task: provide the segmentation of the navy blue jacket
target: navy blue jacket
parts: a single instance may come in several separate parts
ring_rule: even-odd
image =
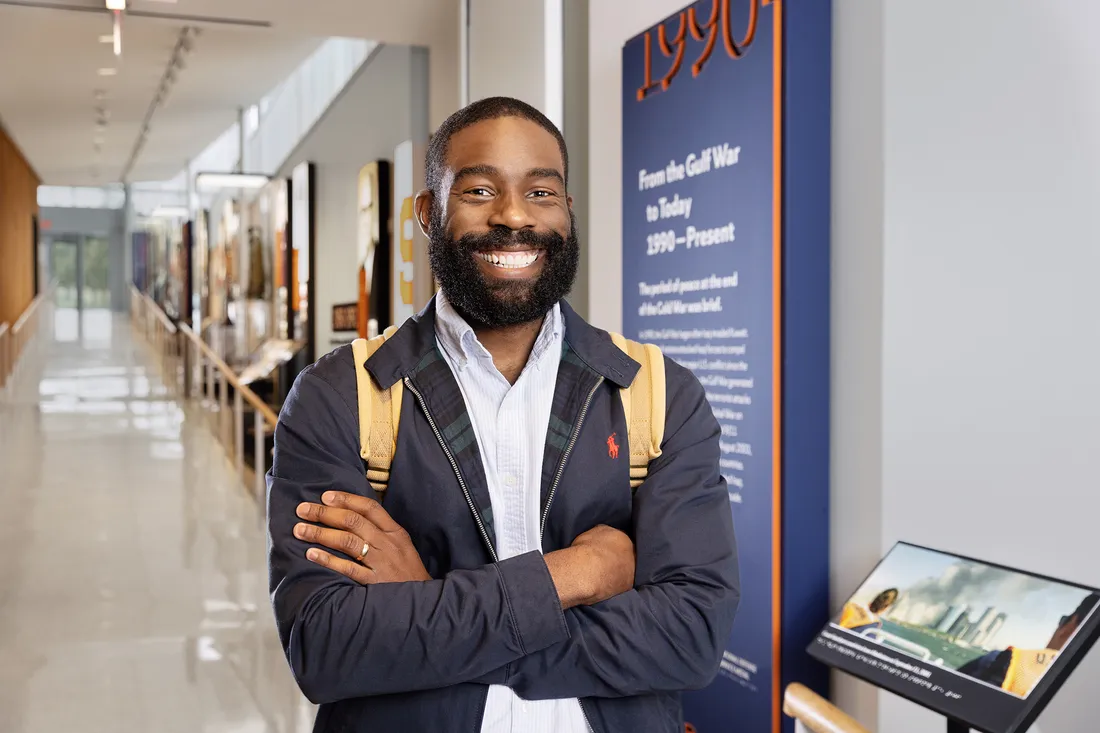
[[[403,378],[405,395],[385,509],[410,535],[433,581],[362,586],[304,558],[309,545],[292,536],[296,506],[334,488],[375,498],[360,457],[356,379],[350,346],[339,348],[300,374],[284,406],[275,435],[274,465],[268,476],[269,580],[278,631],[293,674],[306,697],[319,704],[316,732],[479,731],[489,684],[505,684],[525,699],[579,698],[593,731],[682,732],[681,691],[706,686],[716,675],[739,600],[738,566],[727,487],[718,470],[720,430],[697,379],[689,372],[666,358],[667,410],[663,454],[651,464],[648,479],[631,495],[628,450],[611,457],[607,438],[628,435],[618,389],[629,384],[640,366],[563,303],[566,330],[542,470],[543,551],[567,548],[578,535],[601,523],[623,530],[636,542],[636,588],[602,603],[563,611],[549,572],[538,551],[496,562],[491,505],[478,446],[457,382],[436,347],[434,305],[408,322],[366,363],[370,374],[384,389]]]

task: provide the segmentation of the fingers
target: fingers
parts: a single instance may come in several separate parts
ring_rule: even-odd
[[[300,540],[313,544],[317,544],[356,559],[362,554],[365,543],[373,549],[375,545],[371,544],[369,537],[365,538],[347,531],[333,529],[300,523],[294,526],[294,536]],[[367,557],[361,561],[369,566],[369,552]]]
[[[312,547],[306,554],[307,559],[319,565],[330,569],[363,585],[376,583],[376,575],[373,570],[358,563],[334,556],[322,550]]]
[[[310,503],[303,503],[298,505],[296,512],[297,516],[304,520],[329,527],[348,531],[370,542],[369,535],[378,531],[377,527],[369,520],[359,513],[346,509]]]
[[[330,507],[346,509],[366,518],[384,532],[393,532],[401,529],[400,525],[392,519],[380,503],[372,499],[358,495],[344,492],[328,491],[321,496],[323,504]]]

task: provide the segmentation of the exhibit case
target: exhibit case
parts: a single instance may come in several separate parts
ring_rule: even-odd
[[[810,645],[807,652],[819,660],[944,715],[949,731],[977,730],[986,733],[1025,733],[1100,634],[1100,592],[1090,587],[900,541],[882,559]]]

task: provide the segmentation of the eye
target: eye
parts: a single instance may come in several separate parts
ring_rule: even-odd
[[[529,194],[533,197],[538,198],[547,198],[551,197],[556,196],[555,192],[548,190],[537,190]]]
[[[491,196],[492,194],[489,188],[478,186],[465,191],[466,194],[476,196]]]

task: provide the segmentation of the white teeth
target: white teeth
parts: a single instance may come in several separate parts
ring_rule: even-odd
[[[479,253],[479,256],[486,261],[504,269],[521,269],[531,265],[538,259],[538,252],[527,252],[525,253]]]

